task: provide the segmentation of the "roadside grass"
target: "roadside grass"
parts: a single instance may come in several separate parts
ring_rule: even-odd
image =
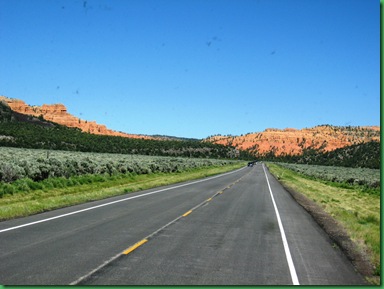
[[[213,166],[209,167],[192,169],[188,171],[172,173],[162,173],[144,174],[138,175],[134,174],[102,175],[87,175],[75,177],[69,179],[61,178],[54,178],[45,180],[43,184],[35,183],[36,188],[32,190],[20,191],[14,194],[5,194],[0,200],[0,219],[1,221],[19,217],[23,217],[51,210],[87,202],[106,198],[161,186],[207,177],[234,170],[246,165],[242,162],[222,166]],[[73,182],[69,184],[66,182]]]
[[[286,186],[304,195],[318,204],[329,214],[345,228],[352,241],[355,243],[361,252],[365,252],[369,257],[371,262],[375,268],[374,275],[379,276],[381,271],[380,264],[380,195],[374,194],[370,194],[360,187],[348,187],[344,188],[337,184],[316,180],[269,162],[267,165],[271,173],[282,183]]]

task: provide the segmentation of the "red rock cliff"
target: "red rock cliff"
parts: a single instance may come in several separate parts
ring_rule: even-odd
[[[278,129],[266,129],[264,132],[247,134],[243,136],[213,136],[205,140],[218,144],[231,145],[242,150],[249,150],[253,153],[264,154],[268,152],[273,151],[277,156],[282,154],[295,155],[301,154],[305,148],[323,149],[325,151],[330,151],[350,145],[355,144],[372,141],[380,141],[380,127],[376,126],[364,127],[341,127],[325,125],[311,128],[307,128],[299,130],[291,128],[287,128],[282,130]]]
[[[74,116],[67,112],[67,108],[62,104],[56,104],[50,105],[44,104],[41,106],[33,106],[27,105],[24,101],[17,99],[13,99],[2,96],[0,96],[0,101],[7,103],[12,110],[16,112],[28,115],[37,116],[35,117],[43,116],[44,119],[63,125],[70,127],[80,128],[82,131],[100,135],[119,136],[131,138],[137,138],[154,139],[148,136],[123,133],[108,129],[105,125],[98,124],[94,121],[83,120]]]

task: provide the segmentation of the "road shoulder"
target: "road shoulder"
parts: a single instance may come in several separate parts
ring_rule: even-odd
[[[296,201],[301,206],[308,212],[324,231],[328,234],[331,239],[344,253],[351,262],[357,271],[368,280],[371,280],[376,277],[373,275],[374,267],[369,260],[366,254],[360,251],[355,243],[351,239],[341,224],[337,222],[334,218],[323,210],[318,204],[311,200],[301,193],[293,189],[285,183],[281,182],[271,173],[272,175]]]

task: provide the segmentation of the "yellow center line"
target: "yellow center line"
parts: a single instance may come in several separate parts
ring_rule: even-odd
[[[127,249],[128,250],[126,250],[122,253],[126,255],[128,254],[132,252],[132,251],[136,249],[140,246],[149,241],[147,239],[143,239]]]
[[[185,217],[189,215],[191,212],[192,214],[192,210],[189,210],[189,211],[183,214],[182,216]]]
[[[130,253],[139,247],[149,241],[146,238],[138,242],[124,251],[122,254],[126,255]],[[193,209],[192,209],[183,214],[182,217],[185,217],[192,213]],[[234,184],[238,182],[239,180],[231,184],[226,187],[226,189],[227,189],[231,188]],[[205,201],[208,202],[212,200],[213,198],[214,197],[211,197]],[[220,194],[222,194],[225,189],[218,192]]]

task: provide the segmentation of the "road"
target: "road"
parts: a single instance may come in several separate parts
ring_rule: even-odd
[[[53,211],[0,223],[0,285],[64,285],[68,284],[131,285],[290,285],[354,285],[365,284],[363,278],[357,274],[349,261],[303,208],[298,205],[261,163],[253,167],[248,167],[218,176],[139,192]]]

